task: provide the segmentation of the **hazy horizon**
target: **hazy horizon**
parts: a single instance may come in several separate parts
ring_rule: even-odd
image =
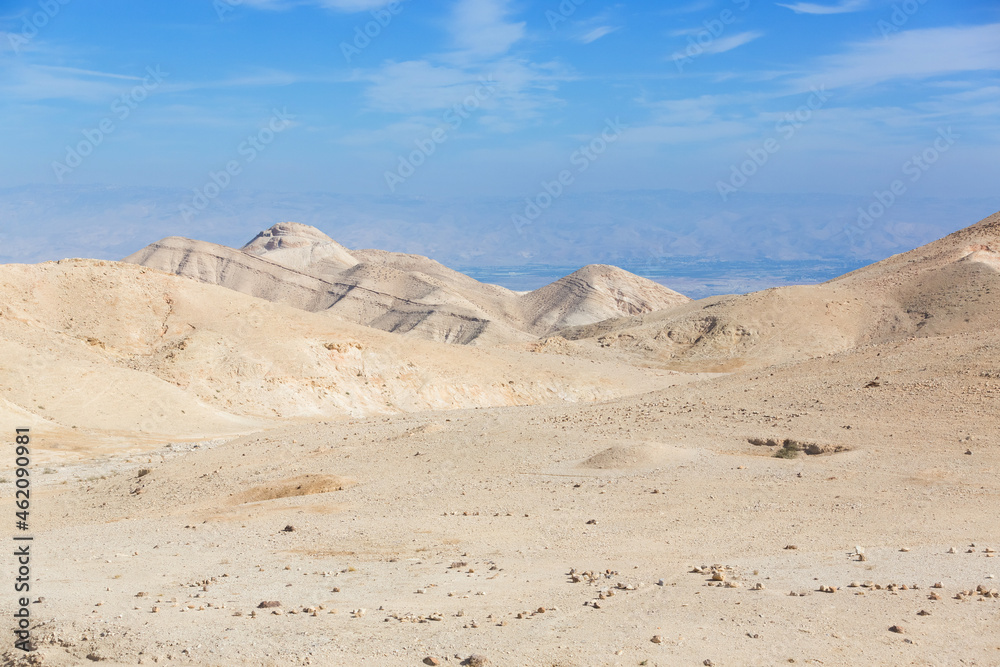
[[[996,187],[1000,174],[1000,8],[984,0],[950,3],[867,0],[790,4],[729,0],[700,0],[684,4],[464,0],[430,5],[382,0],[236,0],[137,6],[123,1],[12,2],[0,19],[0,112],[17,131],[8,133],[0,169],[0,261],[37,261],[71,253],[117,259],[169,233],[233,244],[280,220],[295,220],[317,226],[346,244],[425,254],[448,264],[581,263],[676,257],[873,260],[920,245],[1000,210]]]

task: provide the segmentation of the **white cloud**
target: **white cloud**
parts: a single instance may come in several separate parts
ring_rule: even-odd
[[[511,23],[506,20],[509,11],[508,0],[459,0],[455,6],[450,25],[453,41],[464,54],[475,57],[494,57],[506,53],[512,45],[523,38],[525,34],[525,22]]]
[[[757,31],[748,31],[733,35],[717,38],[703,45],[699,43],[698,46],[699,50],[697,54],[717,54],[730,51],[746,44],[761,37],[764,33]],[[683,51],[678,51],[670,57],[677,59],[684,59],[691,55]]]
[[[578,41],[587,44],[591,43],[619,29],[618,27],[606,26],[599,26],[578,37]]]
[[[715,40],[704,48],[705,53],[712,54],[716,54],[726,52],[737,48],[761,37],[764,33],[757,31],[749,31],[734,35],[720,38]]]
[[[0,62],[0,95],[8,100],[29,101],[67,99],[88,102],[109,102],[115,97],[121,94],[127,84],[123,84],[119,79],[132,80],[132,77],[81,70],[75,68],[53,67],[25,64],[11,59],[5,63]]]
[[[779,6],[787,8],[799,14],[828,15],[857,12],[866,9],[868,5],[868,0],[842,0],[833,5],[824,5],[806,2],[800,2],[793,4],[789,4],[775,3]]]
[[[490,94],[481,103],[482,109],[514,118],[527,118],[536,115],[539,109],[559,103],[553,92],[558,82],[572,78],[556,64],[533,64],[508,57],[474,69],[445,65],[436,65],[426,60],[386,63],[377,71],[362,76],[372,83],[365,92],[369,109],[382,112],[412,114],[450,109],[478,91],[483,94],[484,81],[489,84]]]
[[[459,102],[478,85],[475,75],[451,66],[437,66],[425,60],[399,62],[388,62],[378,71],[365,77],[373,83],[365,92],[370,108],[379,111],[405,113],[448,108]]]
[[[962,72],[982,72],[1000,69],[1000,23],[979,26],[956,28],[936,28],[905,31],[891,36],[887,39],[878,39],[851,45],[846,52],[820,59],[817,72],[798,77],[795,82],[796,88],[803,89],[815,85],[824,85],[830,89],[847,86],[869,86],[896,79],[920,79]]]

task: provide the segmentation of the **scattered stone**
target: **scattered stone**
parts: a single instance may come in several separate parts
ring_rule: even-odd
[[[713,581],[723,582],[726,578],[725,573],[721,572],[715,572],[711,577]]]
[[[858,588],[861,586],[860,582],[856,581],[852,581],[848,586],[848,587],[853,588]]]
[[[753,590],[763,590],[765,589],[764,585],[760,582],[758,582],[754,585]]]
[[[902,547],[900,550],[900,552],[908,552],[911,550],[907,547]]]
[[[798,547],[795,545],[787,545],[783,548],[786,550],[796,550]]]
[[[586,522],[588,526],[589,525],[595,525],[597,524],[597,520],[595,519],[591,519]]]
[[[651,642],[656,644],[660,644],[664,641],[661,635],[655,635],[651,638]]]
[[[484,656],[480,654],[474,654],[465,660],[462,664],[471,667],[484,667],[489,664],[489,660]]]
[[[949,554],[956,554],[957,552],[956,548],[955,547],[951,547],[947,552]]]
[[[259,603],[257,608],[260,609],[279,607],[282,605],[279,601],[263,601]]]
[[[905,629],[902,626],[898,625],[894,625],[889,628],[890,633],[891,632],[895,632],[893,633],[901,634],[905,633]]]
[[[137,477],[141,478],[151,473],[152,471],[153,470],[147,468],[143,468],[138,471]]]
[[[440,660],[434,657],[428,656],[423,659],[423,663],[427,665],[435,666],[440,665]]]
[[[930,614],[930,612],[925,610],[919,610],[921,611],[917,612],[917,615],[922,616],[929,616]]]
[[[296,530],[294,526],[290,525],[287,525],[283,528],[283,532],[293,532]]]

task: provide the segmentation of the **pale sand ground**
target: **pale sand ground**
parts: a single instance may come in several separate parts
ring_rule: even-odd
[[[32,267],[0,266],[0,413],[6,428],[33,427],[33,501],[35,658],[45,664],[342,665],[417,665],[430,656],[449,666],[482,654],[494,665],[566,666],[619,665],[1000,665],[1000,597],[959,592],[1000,589],[1000,502],[1000,324],[999,217],[994,217],[949,238],[820,287],[784,289],[694,304],[572,333],[574,337],[476,350],[399,336],[134,266],[81,260]],[[782,460],[750,438],[793,438],[844,451]],[[11,458],[0,462],[2,500],[13,514]],[[693,568],[722,566],[732,587],[711,585],[711,574]],[[11,618],[15,595],[0,596],[0,612]],[[573,583],[572,568],[605,575]],[[261,601],[280,601],[280,615],[256,608]],[[727,370],[729,374],[679,374],[676,369]],[[13,559],[6,558],[3,576],[13,579]]]
[[[161,450],[38,476],[36,567],[40,650],[47,664],[80,664],[89,653],[112,664],[417,665],[428,655],[450,664],[480,653],[497,665],[676,665],[873,664],[1000,664],[1000,599],[953,598],[960,589],[1000,588],[1000,561],[983,550],[1000,547],[996,517],[1000,380],[997,336],[982,334],[896,343],[755,373],[736,374],[603,404],[499,408],[380,417],[336,423],[296,424],[169,456]],[[786,436],[849,447],[848,452],[783,460],[745,441],[750,436]],[[692,565],[730,565],[739,588],[711,587]],[[308,474],[344,490],[295,497]],[[617,573],[595,585],[569,581],[573,568]],[[853,580],[920,587],[893,591],[847,588]],[[263,600],[280,600],[285,615],[249,614]],[[591,607],[586,604],[617,584],[635,585]],[[928,600],[934,582],[942,582],[942,601]],[[398,621],[438,613],[440,621]],[[290,612],[322,605],[318,616]],[[838,586],[836,594],[817,592],[820,585]],[[547,610],[519,620],[517,612]],[[878,374],[880,387],[863,387]],[[860,544],[868,560],[853,556]]]

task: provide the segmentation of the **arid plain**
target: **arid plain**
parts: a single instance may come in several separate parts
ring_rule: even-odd
[[[423,257],[345,248],[314,228],[282,222],[239,249],[180,238],[163,239],[120,262],[77,260],[0,267],[0,410],[8,431],[31,428],[34,653],[6,650],[3,664],[212,665],[773,665],[1000,665],[1000,446],[1000,218],[998,214],[931,244],[825,283],[695,301],[614,267],[591,266],[528,294],[479,283]],[[13,515],[13,457],[7,457],[0,490]],[[6,618],[14,614],[14,593],[0,599]]]

